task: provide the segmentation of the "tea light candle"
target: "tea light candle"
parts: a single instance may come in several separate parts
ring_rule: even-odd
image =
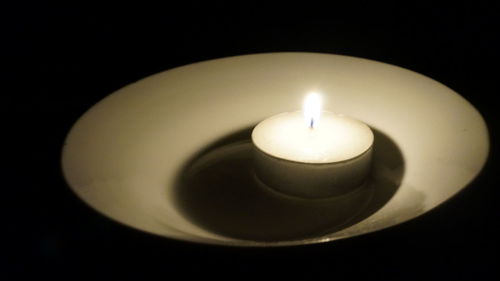
[[[321,112],[321,102],[318,94],[312,93],[305,99],[303,111],[287,112],[276,115],[264,120],[255,127],[252,133],[252,139],[255,149],[254,157],[255,161],[254,167],[257,178],[266,185],[278,191],[289,195],[308,198],[321,198],[339,195],[346,193],[361,185],[370,171],[372,148],[374,137],[372,132],[367,125],[357,120],[325,111]]]

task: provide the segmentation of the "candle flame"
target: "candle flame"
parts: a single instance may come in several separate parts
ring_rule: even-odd
[[[321,101],[319,95],[316,93],[312,92],[307,95],[304,102],[303,109],[304,117],[307,124],[311,129],[318,124],[319,118],[320,118],[321,106]]]

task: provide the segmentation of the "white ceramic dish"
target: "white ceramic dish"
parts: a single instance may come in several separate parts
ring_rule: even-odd
[[[337,55],[306,53],[271,53],[225,58],[183,66],[151,76],[120,89],[97,104],[81,117],[68,134],[63,151],[62,164],[65,177],[71,188],[79,197],[104,215],[135,228],[170,238],[204,243],[245,246],[263,246],[290,245],[329,241],[375,231],[409,220],[434,208],[468,185],[480,171],[487,159],[489,144],[487,129],[481,115],[466,100],[442,84],[420,74],[395,66],[364,59]],[[381,165],[376,169],[375,176],[394,183],[398,188],[388,202],[368,217],[346,228],[307,239],[276,240],[272,242],[246,240],[225,236],[198,225],[174,203],[176,178],[188,161],[208,144],[236,131],[250,127],[267,117],[282,112],[300,109],[304,95],[312,89],[324,94],[325,109],[351,116],[364,122],[389,137],[400,149],[405,165]]]

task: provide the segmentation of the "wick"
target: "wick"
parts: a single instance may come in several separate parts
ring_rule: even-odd
[[[312,119],[311,117],[310,124],[310,129],[313,129],[314,121],[313,117]]]

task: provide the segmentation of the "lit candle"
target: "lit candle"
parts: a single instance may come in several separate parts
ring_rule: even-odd
[[[263,183],[272,188],[286,194],[308,198],[321,198],[339,195],[349,192],[362,184],[370,170],[373,139],[373,133],[367,125],[357,120],[325,111],[321,112],[321,102],[318,94],[312,93],[307,96],[304,105],[303,111],[287,112],[276,115],[264,120],[255,127],[252,133],[252,140],[255,147],[255,170],[257,178]]]

